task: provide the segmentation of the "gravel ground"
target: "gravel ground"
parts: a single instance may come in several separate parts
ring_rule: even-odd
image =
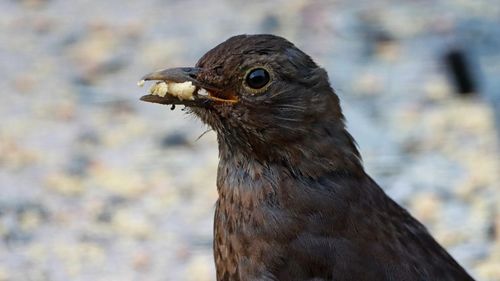
[[[211,249],[213,206],[217,196],[215,185],[217,154],[215,135],[212,131],[197,139],[207,128],[180,110],[171,111],[167,108],[137,101],[144,90],[136,87],[136,81],[145,73],[161,67],[193,65],[204,52],[231,35],[243,33],[274,33],[287,37],[329,71],[331,80],[342,99],[350,130],[358,141],[368,171],[390,195],[425,223],[438,240],[479,280],[500,280],[500,165],[495,117],[500,106],[500,8],[497,1],[363,1],[359,0],[341,1],[163,1],[8,0],[0,2],[0,84],[2,90],[0,108],[0,280],[215,280]],[[458,97],[441,58],[452,47],[466,54],[479,87],[476,95]]]

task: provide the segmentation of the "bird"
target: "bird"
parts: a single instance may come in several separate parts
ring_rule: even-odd
[[[214,215],[213,248],[217,281],[267,280],[308,281],[427,281],[474,280],[433,237],[426,228],[406,210],[389,197],[382,189],[364,170],[361,156],[354,139],[347,130],[339,99],[331,85],[326,71],[315,63],[311,57],[284,38],[269,34],[235,35],[216,46],[201,57],[194,67],[181,67],[167,68],[147,74],[141,79],[175,83],[188,83],[192,86],[191,95],[181,99],[175,94],[158,95],[148,94],[141,97],[143,101],[174,106],[181,105],[216,132],[219,154],[216,183],[218,194]]]

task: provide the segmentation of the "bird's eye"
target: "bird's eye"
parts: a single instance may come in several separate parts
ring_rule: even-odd
[[[260,89],[262,88],[268,84],[270,80],[270,76],[267,70],[266,70],[262,68],[257,68],[252,70],[247,74],[246,79],[246,84],[251,88],[256,89]]]

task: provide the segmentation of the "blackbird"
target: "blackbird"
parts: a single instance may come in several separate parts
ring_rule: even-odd
[[[217,174],[218,197],[214,219],[214,252],[217,281],[258,280],[333,280],[337,281],[390,280],[418,281],[474,280],[434,239],[425,227],[394,201],[365,173],[355,141],[346,128],[338,97],[330,85],[327,73],[306,54],[285,39],[274,35],[239,35],[228,39],[205,54],[194,67],[173,68],[157,71],[144,76],[142,80],[158,80],[173,83],[190,82],[196,87],[190,98],[180,99],[174,95],[145,95],[141,99],[149,102],[172,105],[181,104],[217,132],[220,159]]]

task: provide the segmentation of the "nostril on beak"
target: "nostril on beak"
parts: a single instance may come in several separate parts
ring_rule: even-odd
[[[192,78],[192,79],[196,79],[200,69],[198,68],[193,68],[187,67],[182,69],[186,74],[188,76]]]

